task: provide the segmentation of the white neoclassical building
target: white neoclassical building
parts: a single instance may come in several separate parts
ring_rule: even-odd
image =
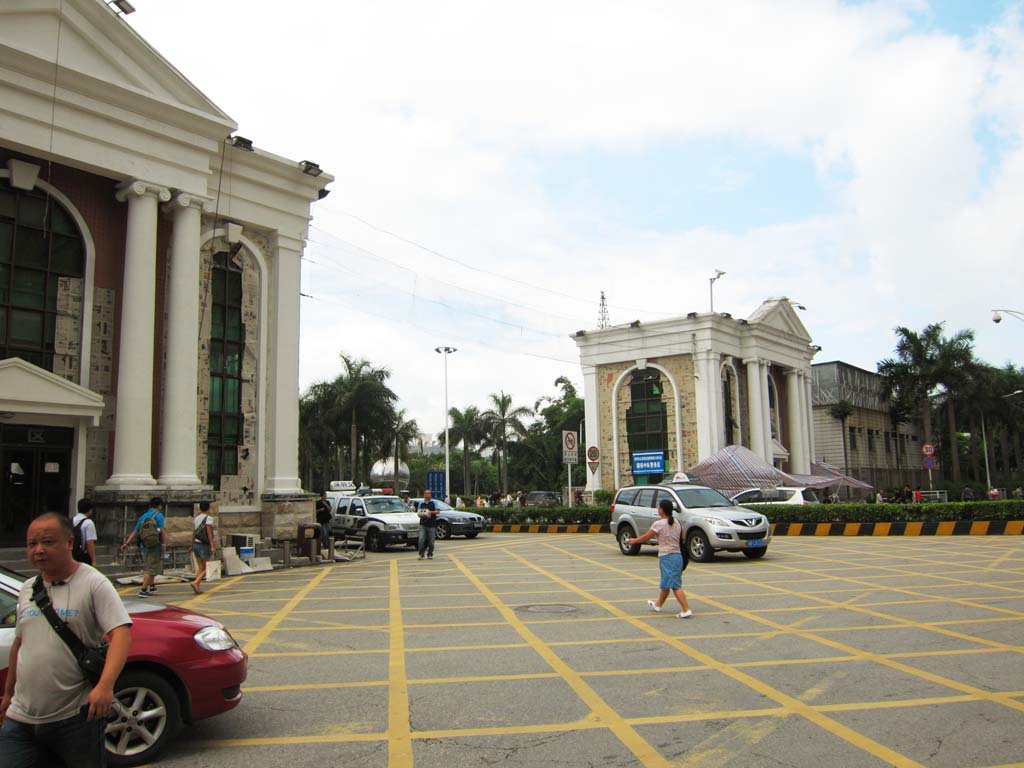
[[[149,46],[111,6],[98,0],[23,0],[0,4],[0,467],[0,542],[21,542],[29,520],[45,510],[67,511],[86,492],[98,503],[101,529],[117,530],[133,506],[156,494],[168,498],[172,515],[184,515],[200,498],[219,502],[222,528],[279,537],[294,536],[295,520],[313,509],[297,478],[298,412],[299,265],[313,202],[324,196],[329,178],[313,163],[276,157],[236,134],[236,123]]]
[[[811,391],[811,362],[816,350],[788,298],[775,298],[765,301],[748,319],[737,319],[726,313],[692,313],[683,317],[578,332],[573,338],[579,349],[584,382],[586,448],[589,453],[588,490],[613,489],[633,483],[655,482],[677,471],[683,471],[728,445],[742,444],[782,470],[809,475],[814,449]]]

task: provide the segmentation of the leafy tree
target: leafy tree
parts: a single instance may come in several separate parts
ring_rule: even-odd
[[[936,379],[945,389],[944,397],[947,419],[948,450],[952,480],[960,483],[961,477],[959,455],[959,444],[956,415],[956,402],[962,391],[966,386],[975,363],[973,355],[974,332],[970,330],[961,330],[949,338],[939,335],[936,352]]]
[[[368,481],[371,462],[387,454],[384,446],[388,444],[386,429],[380,429],[390,422],[389,416],[398,397],[386,384],[391,372],[386,368],[376,368],[368,361],[354,358],[342,353],[341,358],[346,371],[335,381],[337,390],[337,410],[349,415],[351,472],[353,480],[357,478],[359,443],[363,444],[363,478]],[[371,429],[371,425],[377,425],[377,430]]]
[[[920,334],[902,326],[896,327],[897,343],[895,348],[896,356],[878,362],[878,371],[884,378],[887,392],[908,411],[919,411],[924,442],[932,442],[931,407],[930,396],[939,382],[940,361],[939,350],[942,337],[942,323],[928,325]]]
[[[406,409],[402,409],[393,412],[392,417],[393,443],[394,449],[393,458],[394,480],[393,487],[396,493],[400,490],[399,481],[399,469],[401,462],[407,460],[410,454],[410,446],[418,435],[418,426],[415,420],[406,419]]]

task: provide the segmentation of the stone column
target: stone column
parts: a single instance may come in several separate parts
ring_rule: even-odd
[[[598,375],[596,365],[584,368],[583,384],[585,415],[585,441],[579,448],[582,454],[581,461],[587,462],[586,451],[591,445],[600,448],[600,412]],[[591,472],[587,463],[587,482],[586,489],[591,492],[601,489],[601,478],[600,465],[597,472]],[[601,457],[601,461],[610,460],[611,457]]]
[[[773,421],[771,414],[768,379],[770,372],[770,361],[762,360],[758,362],[761,369],[760,377],[761,381],[761,401],[762,431],[764,439],[764,445],[762,455],[766,462],[774,464],[773,451],[772,429]]]
[[[119,186],[116,196],[119,201],[128,203],[126,243],[121,302],[113,472],[106,485],[125,488],[154,485],[151,462],[155,313],[156,269],[157,203],[169,201],[171,195],[167,189],[148,182],[133,180]]]
[[[764,447],[762,408],[762,398],[761,391],[764,385],[761,373],[760,361],[756,358],[749,358],[742,361],[746,367],[747,377],[749,421],[750,445],[750,450],[763,457]]]
[[[709,416],[708,420],[710,441],[709,447],[712,454],[724,446],[723,439],[724,426],[721,377],[721,366],[719,356],[710,348],[707,352],[707,384],[709,407]]]
[[[302,242],[279,235],[270,260],[270,278],[267,383],[266,401],[267,429],[260,438],[265,457],[263,496],[285,496],[302,493],[298,472],[299,319],[300,261]]]
[[[802,414],[803,407],[802,384],[799,373],[796,369],[787,369],[785,373],[787,404],[787,429],[789,433],[788,447],[790,452],[790,471],[805,474],[809,474],[809,467],[806,468],[804,430]]]
[[[197,344],[199,325],[200,227],[202,209],[207,199],[180,192],[163,209],[173,215],[173,227],[168,285],[167,344],[165,358],[163,407],[162,412],[162,448],[159,484],[173,486],[198,486],[200,482],[196,472],[198,367]]]
[[[812,377],[810,372],[805,372],[803,378],[805,399],[804,402],[804,413],[807,424],[807,428],[806,432],[808,440],[808,458],[810,464],[817,460],[816,449],[816,444],[814,430],[813,405],[813,390]]]
[[[697,433],[698,461],[705,460],[713,451],[712,447],[713,442],[711,413],[713,407],[708,394],[707,380],[710,377],[707,352],[694,352],[694,368],[697,379],[695,385],[695,402]]]

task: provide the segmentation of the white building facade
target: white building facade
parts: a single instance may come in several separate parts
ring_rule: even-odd
[[[588,490],[613,489],[630,484],[652,482],[692,466],[727,445],[741,444],[784,471],[809,474],[814,452],[811,403],[811,362],[816,350],[789,299],[778,298],[766,300],[748,319],[734,319],[727,313],[691,313],[685,317],[578,332],[573,338],[579,349],[584,381],[586,450],[589,454]]]
[[[298,479],[298,398],[299,266],[313,203],[331,179],[305,164],[273,155],[232,136],[237,125],[158,54],[116,13],[99,0],[23,0],[0,6],[0,460],[5,472],[0,494],[0,541],[21,542],[29,520],[44,511],[66,511],[87,492],[98,503],[101,532],[117,528],[128,508],[160,495],[183,517],[197,500],[218,501],[222,527],[280,538],[294,537],[294,522],[313,508]]]

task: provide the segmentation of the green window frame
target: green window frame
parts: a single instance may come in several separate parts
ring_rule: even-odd
[[[0,180],[0,359],[17,357],[52,372],[54,365],[58,291],[60,277],[82,278],[84,274],[85,252],[84,240],[73,218],[60,202],[43,191],[15,189],[5,180]]]
[[[209,349],[210,378],[207,451],[207,480],[216,490],[220,490],[221,478],[238,474],[238,446],[242,443],[243,425],[241,402],[245,329],[242,319],[242,270],[233,261],[229,253],[220,252],[213,255],[210,286],[211,331]]]
[[[631,399],[631,404],[626,413],[626,435],[629,454],[635,451],[654,450],[668,451],[667,406],[663,398],[665,387],[659,372],[653,368],[633,373],[629,383]],[[638,484],[646,484],[641,477],[650,482],[658,482],[661,478],[660,474],[653,476],[640,476],[633,479]]]

